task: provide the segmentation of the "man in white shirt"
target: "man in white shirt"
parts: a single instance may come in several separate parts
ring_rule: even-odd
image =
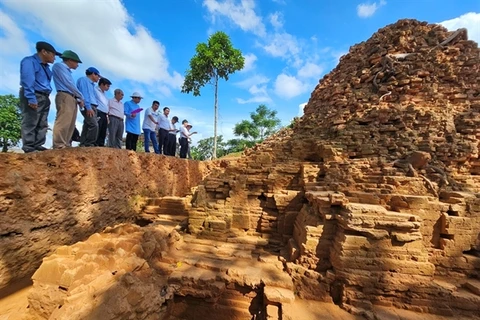
[[[189,146],[188,145],[188,139],[189,139],[191,135],[198,133],[196,132],[189,133],[187,126],[188,128],[189,124],[187,120],[182,120],[182,125],[180,129],[180,140],[179,138],[180,146],[180,158],[186,158],[187,156]]]
[[[108,115],[109,122],[108,127],[108,145],[109,147],[121,149],[122,148],[122,144],[124,128],[124,105],[122,101],[124,94],[121,89],[115,89],[114,94],[114,98],[109,100],[108,105],[109,108]]]
[[[159,115],[157,111],[160,105],[159,101],[153,101],[152,106],[145,111],[144,119],[143,123],[142,128],[144,132],[144,144],[145,152],[147,153],[151,152],[149,150],[150,139],[152,142],[153,147],[156,154],[160,154],[159,146],[157,144],[155,128],[159,124],[158,119]]]
[[[168,141],[168,135],[170,131],[170,121],[168,118],[169,112],[170,114],[170,110],[168,107],[164,107],[166,108],[163,108],[163,114],[160,114],[158,118],[158,135],[159,139],[158,142],[160,153],[160,154],[169,155],[167,147]]]
[[[101,147],[105,146],[105,142],[108,125],[108,99],[105,94],[109,89],[112,83],[106,78],[101,78],[98,83],[95,92],[97,99],[98,104],[97,108],[98,130],[98,136],[97,140],[96,145]]]
[[[168,136],[168,142],[167,147],[168,155],[173,156],[177,155],[176,154],[176,148],[177,144],[176,143],[177,139],[176,138],[177,134],[179,131],[176,127],[176,123],[178,123],[178,117],[174,116],[171,121],[170,124],[170,130]]]

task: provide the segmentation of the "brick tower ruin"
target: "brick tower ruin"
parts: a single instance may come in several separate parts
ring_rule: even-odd
[[[442,314],[478,314],[480,310],[479,282],[480,272],[480,165],[478,159],[478,145],[480,137],[480,51],[476,43],[468,40],[466,29],[449,32],[443,27],[413,20],[402,20],[381,29],[368,40],[352,47],[335,69],[323,78],[315,88],[301,118],[291,128],[283,130],[252,149],[222,171],[207,178],[195,191],[189,213],[189,230],[200,237],[226,241],[245,236],[257,236],[265,241],[269,250],[283,256],[285,269],[293,279],[295,291],[301,298],[332,301],[353,312],[369,311],[376,304]]]

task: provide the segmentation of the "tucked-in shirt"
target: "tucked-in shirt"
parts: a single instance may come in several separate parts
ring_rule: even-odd
[[[24,89],[24,95],[29,103],[37,104],[37,100],[35,95],[35,91],[37,91],[49,94],[52,90],[51,85],[52,72],[47,64],[42,63],[37,53],[33,55],[26,57],[21,61],[20,66],[20,84]]]
[[[91,110],[93,105],[97,106],[98,104],[95,92],[95,83],[91,79],[86,76],[82,77],[77,80],[77,87],[82,94],[84,98],[84,102],[86,110]]]
[[[164,129],[166,130],[170,130],[170,125],[171,121],[168,118],[163,112],[161,115],[160,113],[158,120],[159,118],[158,128]]]
[[[186,138],[188,139],[189,137],[189,133],[188,129],[184,126],[182,125],[180,129],[180,137],[182,138]]]
[[[137,113],[135,117],[133,118],[131,117],[131,113],[135,110],[139,108],[139,105],[137,104],[132,100],[131,101],[125,102],[124,105],[124,113],[126,117],[125,124],[125,130],[129,133],[140,135],[141,134],[140,117],[140,113]]]
[[[170,134],[176,135],[177,133],[177,131],[176,124],[175,124],[171,122],[170,123],[170,130],[174,130],[173,131],[169,131],[169,135]]]
[[[152,107],[151,107],[147,109],[144,116],[144,120],[143,122],[142,129],[147,129],[153,131],[155,131],[156,125],[149,116],[153,117],[156,123],[158,120],[159,113],[155,111],[154,111]]]
[[[68,92],[72,94],[77,98],[81,98],[83,101],[83,96],[81,92],[77,88],[74,81],[71,70],[64,62],[60,62],[53,65],[52,70],[53,80],[57,91],[64,91]]]
[[[108,98],[107,98],[105,93],[101,88],[97,86],[95,92],[98,104],[97,110],[107,113],[109,112],[108,102],[109,102]],[[121,117],[123,118],[123,111]]]
[[[124,105],[122,101],[119,101],[114,98],[109,100],[108,101],[108,114],[119,118],[123,119],[124,115]]]

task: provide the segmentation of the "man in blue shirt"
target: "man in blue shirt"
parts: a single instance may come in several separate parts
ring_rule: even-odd
[[[98,104],[95,92],[95,85],[101,77],[99,71],[93,67],[89,67],[86,71],[86,76],[82,77],[77,80],[77,87],[84,97],[84,108],[81,109],[81,114],[83,115],[84,119],[82,131],[80,139],[80,146],[90,147],[88,146],[96,146],[98,134],[98,127],[97,110]]]
[[[124,113],[126,117],[125,124],[125,131],[127,132],[126,139],[126,149],[136,151],[136,146],[138,138],[141,133],[140,118],[140,108],[138,104],[141,101],[142,97],[139,92],[134,92],[131,97],[133,99],[124,103]]]
[[[61,57],[63,61],[59,63],[55,63],[52,68],[53,79],[57,92],[55,101],[57,112],[53,130],[53,149],[59,149],[71,146],[71,141],[75,126],[77,111],[77,102],[82,108],[84,105],[82,93],[76,88],[71,69],[72,70],[78,69],[78,65],[81,61],[78,55],[74,52],[70,50],[67,50],[62,53]]]
[[[22,143],[22,148],[25,153],[46,150],[43,146],[46,140],[46,135],[48,127],[48,116],[51,103],[49,97],[51,90],[51,83],[52,73],[48,64],[55,62],[55,55],[59,55],[52,45],[46,42],[37,42],[36,45],[37,54],[23,58],[20,65],[20,107],[22,114],[22,123],[21,127]]]

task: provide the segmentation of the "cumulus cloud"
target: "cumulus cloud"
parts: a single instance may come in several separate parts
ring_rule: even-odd
[[[306,92],[307,88],[305,84],[294,76],[290,76],[283,73],[278,75],[275,82],[274,87],[275,93],[280,97],[288,99],[292,98]]]
[[[299,117],[303,116],[304,112],[304,109],[307,104],[307,102],[300,104],[299,107],[298,115]]]
[[[250,54],[243,55],[245,60],[244,63],[244,68],[240,71],[243,72],[247,72],[253,70],[255,67],[255,63],[257,60],[257,59],[256,55],[250,53]]]
[[[251,32],[259,36],[266,36],[266,28],[262,21],[261,17],[256,14],[255,9],[255,2],[252,0],[242,0],[238,3],[233,0],[228,0],[221,2],[214,0],[204,0],[203,4],[212,16],[212,19],[223,16],[227,17],[243,30]]]
[[[386,1],[382,0],[378,3],[374,2],[375,3],[363,3],[358,5],[357,8],[357,15],[362,18],[367,18],[373,16],[378,9],[383,6],[386,5]]]
[[[308,62],[302,66],[298,71],[297,75],[302,78],[313,78],[317,79],[322,75],[323,71],[324,71],[322,67],[316,64],[311,62]]]
[[[17,1],[3,1],[4,5],[34,20],[39,29],[54,42],[62,45],[56,50],[71,49],[77,52],[82,60],[93,64],[104,74],[130,79],[142,83],[162,82],[170,88],[179,88],[183,82],[183,77],[177,72],[169,73],[168,69],[169,65],[164,46],[152,36],[144,26],[136,23],[128,13],[120,0],[88,1],[90,0],[61,1],[47,0],[43,1],[33,0],[21,0]],[[57,19],[62,16],[69,18]]]
[[[234,83],[234,85],[247,90],[251,95],[249,99],[237,98],[236,101],[241,104],[254,103],[268,103],[272,101],[270,97],[267,89],[267,85],[270,79],[263,75],[256,75],[239,82]]]
[[[459,17],[444,21],[439,23],[445,27],[449,30],[452,31],[456,30],[460,28],[466,28],[468,31],[468,35],[469,39],[475,41],[480,44],[480,13],[470,12],[465,14],[464,14]]]

